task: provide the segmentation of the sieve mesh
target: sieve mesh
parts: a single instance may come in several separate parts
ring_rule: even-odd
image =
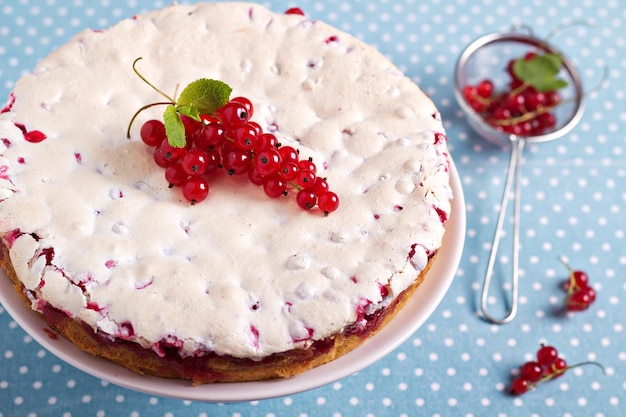
[[[495,91],[505,90],[510,79],[506,69],[508,62],[512,59],[517,59],[530,52],[559,54],[562,58],[563,64],[559,77],[567,81],[567,86],[559,91],[563,100],[552,112],[556,118],[556,126],[540,135],[530,136],[523,136],[527,142],[542,142],[559,138],[571,130],[579,120],[583,111],[583,93],[581,80],[576,68],[568,58],[549,44],[529,34],[510,32],[512,33],[497,33],[484,36],[471,43],[461,55],[457,62],[455,72],[455,94],[457,100],[467,117],[467,121],[476,132],[483,137],[493,142],[500,143],[509,143],[517,138],[508,133],[501,132],[484,121],[483,117],[472,109],[465,99],[462,93],[463,88],[468,85],[475,85],[483,79],[489,79],[494,83]]]

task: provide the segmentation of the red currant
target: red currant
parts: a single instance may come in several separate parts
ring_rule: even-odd
[[[543,370],[539,363],[534,361],[529,361],[531,362],[527,362],[520,367],[520,377],[521,377],[530,382],[535,382],[539,380],[543,374]]]
[[[297,204],[304,209],[309,210],[316,206],[317,200],[317,196],[310,190],[302,189],[297,193],[296,198]]]
[[[299,157],[298,153],[296,149],[290,146],[281,146],[278,150],[281,156],[281,160],[284,162],[289,162],[289,161],[298,163]]]
[[[162,142],[160,146],[162,154],[164,159],[170,162],[177,162],[185,155],[187,151],[185,147],[174,147],[170,145],[167,139]]]
[[[318,197],[318,207],[326,214],[333,212],[338,209],[339,203],[339,198],[336,193],[331,191],[327,191]]]
[[[165,173],[165,177],[168,182],[170,188],[177,186],[181,186],[186,181],[189,176],[183,169],[180,164],[172,164],[166,168]]]
[[[252,117],[254,109],[252,103],[248,98],[239,96],[240,97],[237,97],[233,98],[229,101],[242,104],[247,112],[247,116],[249,120]]]
[[[279,172],[282,178],[283,178],[287,181],[293,181],[297,178],[299,170],[296,163],[292,161],[287,162],[282,164],[280,168]]]
[[[258,138],[258,134],[255,128],[247,123],[235,129],[232,133],[232,138],[234,143],[237,148],[247,151],[254,149]]]
[[[484,98],[488,98],[493,94],[494,88],[493,82],[490,80],[485,79],[479,82],[476,88],[476,93],[480,96]]]
[[[205,150],[212,147],[217,147],[221,146],[224,141],[226,137],[225,130],[222,125],[215,122],[210,122],[196,132],[193,137],[193,141],[198,148]]]
[[[308,160],[302,160],[298,161],[298,168],[301,172],[303,170],[308,170],[314,173],[317,171],[316,166],[311,159],[306,159]]]
[[[287,14],[291,14],[305,16],[305,14],[300,8],[296,7],[293,7],[288,9],[283,13]]]
[[[183,195],[192,205],[200,202],[207,198],[209,191],[209,187],[208,183],[204,177],[200,176],[191,176],[186,180],[182,186]]]
[[[570,311],[583,311],[589,308],[591,304],[595,301],[596,293],[594,289],[590,287],[585,287],[580,289],[573,292],[566,297],[565,302],[566,308]]]
[[[265,192],[269,197],[276,198],[286,194],[286,181],[280,177],[276,174],[277,175],[272,175],[264,180],[263,187]]]
[[[552,346],[542,345],[537,352],[537,361],[540,365],[544,367],[549,367],[559,358],[557,349]]]
[[[171,162],[166,159],[165,158],[161,147],[159,146],[154,149],[154,153],[153,154],[154,160],[159,167],[165,168],[172,164],[172,162]]]
[[[164,123],[159,120],[152,119],[154,120],[149,120],[143,124],[140,131],[140,135],[143,142],[147,145],[153,147],[159,146],[166,138],[165,128]]]
[[[261,176],[267,176],[275,173],[279,170],[281,162],[281,158],[280,153],[276,150],[271,148],[260,151],[257,155],[255,159],[255,165],[256,169]]]
[[[202,175],[206,173],[209,165],[209,161],[207,153],[198,149],[191,149],[181,158],[181,165],[184,171],[189,175]]]
[[[517,377],[519,378],[514,379],[511,385],[511,393],[516,395],[520,395],[525,393],[528,391],[529,387],[529,381],[521,377]]]
[[[227,171],[230,175],[238,175],[243,174],[247,172],[250,166],[251,162],[249,154],[247,152],[237,149],[232,149],[223,156],[222,165]]]
[[[329,191],[329,187],[328,183],[325,178],[317,177],[313,186],[313,192],[318,196],[320,196],[328,191]]]
[[[257,150],[259,150],[271,148],[277,148],[278,146],[278,141],[275,135],[274,135],[270,133],[262,133],[258,135],[257,146]]]
[[[296,180],[297,184],[304,189],[312,188],[314,186],[316,175],[313,171],[309,170],[299,170]]]
[[[230,100],[230,102],[225,105],[218,111],[218,115],[221,121],[225,128],[229,129],[233,129],[238,127],[248,122],[250,117],[247,109],[245,105],[239,102]]]

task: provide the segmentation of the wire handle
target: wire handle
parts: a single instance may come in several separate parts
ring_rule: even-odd
[[[490,256],[482,289],[481,300],[481,310],[484,318],[488,321],[494,324],[504,324],[508,323],[514,319],[518,310],[519,278],[519,236],[520,214],[520,192],[521,162],[525,139],[514,136],[511,136],[512,149],[503,193],[496,228],[494,235]],[[503,225],[506,215],[510,191],[514,183],[514,209],[513,232],[512,283],[510,294],[510,307],[505,316],[501,319],[494,318],[488,311],[488,301],[489,289],[502,232]]]

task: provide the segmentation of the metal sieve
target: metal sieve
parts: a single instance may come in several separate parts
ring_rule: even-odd
[[[523,26],[515,26],[508,32],[494,33],[483,36],[472,42],[461,54],[456,64],[454,79],[455,96],[470,126],[482,137],[498,145],[506,145],[511,147],[510,159],[490,255],[482,288],[480,308],[485,319],[493,324],[504,324],[510,322],[516,316],[518,308],[519,278],[520,178],[523,149],[526,143],[537,143],[549,141],[559,138],[571,131],[579,121],[584,109],[582,84],[578,71],[570,60],[557,49],[545,41],[534,36],[530,28]],[[561,104],[551,111],[556,116],[556,125],[544,134],[532,136],[523,136],[506,133],[488,124],[481,115],[474,111],[463,96],[463,88],[468,85],[475,85],[483,79],[490,79],[494,84],[494,91],[503,90],[510,80],[505,68],[510,60],[522,57],[529,52],[559,54],[563,64],[559,76],[567,82],[567,86],[559,91],[562,98]],[[512,186],[514,190],[512,277],[508,310],[502,319],[494,318],[488,311],[488,295],[508,204]]]

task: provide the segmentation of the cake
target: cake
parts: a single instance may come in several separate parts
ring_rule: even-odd
[[[295,11],[275,13],[253,3],[203,3],[195,5],[173,5],[122,21],[107,30],[82,31],[43,60],[17,82],[0,116],[0,203],[1,264],[19,295],[50,327],[83,350],[144,374],[203,383],[261,380],[293,376],[350,352],[380,330],[410,299],[435,261],[443,238],[453,196],[449,183],[450,157],[440,116],[432,101],[382,54],[350,35]],[[133,72],[133,63],[152,84],[170,95],[197,79],[220,80],[232,88],[231,97],[245,97],[255,106],[251,120],[278,139],[279,145],[297,147],[300,157],[315,162],[318,179],[324,177],[341,202],[331,214],[315,207],[307,211],[295,203],[295,190],[271,199],[245,175],[229,175],[224,169],[210,175],[210,192],[202,203],[189,204],[178,187],[170,187],[150,148],[140,139],[142,123],[163,118],[163,107],[146,107],[126,134],[131,117],[145,105],[159,100],[159,95]]]

